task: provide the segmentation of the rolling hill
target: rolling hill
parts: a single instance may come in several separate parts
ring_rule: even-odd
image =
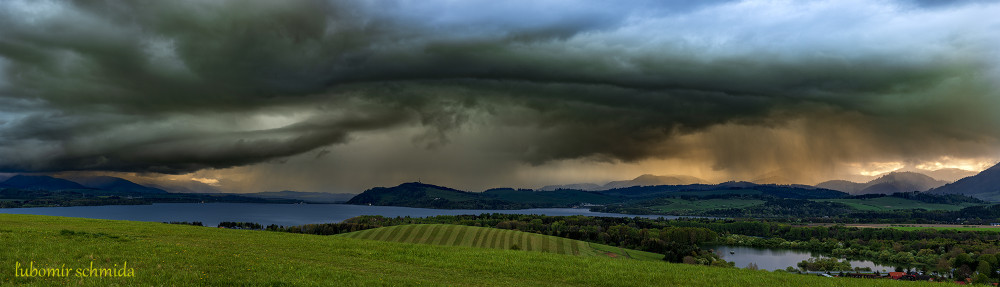
[[[662,260],[663,255],[659,254],[610,246],[565,238],[511,230],[458,225],[436,224],[411,224],[370,229],[337,235],[351,238],[410,243],[501,249],[513,249],[529,251],[535,251],[578,256],[596,256],[658,261]]]
[[[634,260],[620,260],[595,256],[569,256],[551,253],[403,243],[356,239],[343,236],[327,236],[225,229],[155,223],[24,215],[0,214],[0,236],[6,244],[0,244],[0,261],[14,269],[15,262],[34,262],[34,266],[85,268],[92,262],[95,268],[107,268],[125,263],[135,270],[135,277],[42,277],[15,277],[13,270],[0,272],[0,285],[64,286],[71,285],[98,286],[157,286],[161,285],[200,286],[410,286],[417,285],[452,286],[937,286],[932,283],[821,277],[761,271]]]

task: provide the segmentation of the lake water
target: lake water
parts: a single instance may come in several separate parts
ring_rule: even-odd
[[[549,208],[514,210],[456,210],[379,206],[371,206],[336,204],[267,204],[245,203],[161,203],[163,204],[141,205],[81,206],[67,207],[13,208],[0,208],[0,213],[42,215],[120,220],[159,222],[182,221],[199,221],[208,226],[216,226],[223,221],[246,222],[254,222],[266,225],[274,224],[288,226],[316,223],[336,223],[355,216],[367,215],[424,217],[442,215],[456,215],[492,213],[513,214],[535,214],[557,216],[579,215],[592,216],[662,218],[673,219],[677,216],[648,216],[592,212],[587,209],[559,208]]]
[[[756,263],[759,269],[768,270],[784,269],[790,266],[797,269],[797,264],[802,261],[811,258],[830,258],[820,254],[807,251],[779,249],[765,249],[745,247],[727,246],[711,246],[706,248],[714,249],[715,253],[719,255],[726,261],[734,262],[737,268],[744,268],[751,263]],[[875,271],[881,272],[888,271],[894,271],[895,267],[879,265],[869,261],[850,261],[853,267],[868,267]]]

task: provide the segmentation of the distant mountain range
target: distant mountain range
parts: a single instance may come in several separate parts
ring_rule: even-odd
[[[16,188],[30,190],[69,190],[92,189],[78,183],[64,179],[56,178],[48,176],[16,175],[0,183],[0,187]]]
[[[317,203],[338,203],[347,201],[358,194],[336,193],[310,192],[288,191],[278,191],[276,192],[264,192],[241,194],[236,194],[238,195],[261,198],[284,199],[293,199]]]
[[[964,178],[949,184],[929,190],[928,193],[945,194],[961,194],[985,200],[994,201],[1000,201],[1000,163],[983,171],[976,175]]]
[[[951,183],[966,177],[975,176],[978,172],[954,168],[946,168],[944,169],[935,170],[933,171],[921,170],[918,172],[927,175],[937,180],[945,181]]]
[[[122,178],[103,176],[94,176],[71,178],[73,180],[41,175],[16,175],[7,179],[0,183],[0,187],[13,188],[28,190],[47,190],[51,191],[60,190],[97,190],[142,193],[168,193],[164,190],[140,185]]]
[[[168,193],[165,190],[153,187],[144,186],[122,178],[106,176],[90,176],[86,177],[79,177],[71,178],[69,179],[86,187],[103,190],[126,192],[149,193]]]
[[[816,187],[846,192],[853,195],[864,194],[890,194],[898,192],[926,191],[947,184],[946,181],[937,180],[929,176],[920,173],[910,172],[891,172],[873,180],[865,183],[858,183],[841,180],[834,180],[821,183],[816,185]]]
[[[500,188],[479,192],[470,192],[439,186],[414,182],[392,187],[379,187],[367,190],[348,201],[348,204],[455,209],[509,209],[559,207],[567,207],[590,204],[603,205],[662,197],[745,196],[767,196],[780,198],[805,199],[843,198],[849,195],[843,192],[806,186],[782,185],[767,184],[763,185],[746,182],[728,182],[714,185],[702,184],[635,186],[597,191],[590,191],[569,189],[541,190]]]
[[[590,191],[595,191],[629,187],[636,186],[676,185],[684,185],[702,183],[701,179],[695,177],[682,175],[659,176],[648,174],[644,174],[631,180],[617,181],[612,181],[602,185],[590,183],[582,183],[559,185],[553,185],[545,186],[539,189],[543,191],[550,191],[562,189],[568,189]]]
[[[529,190],[518,190],[506,188],[491,189],[483,192],[468,192],[441,186],[412,182],[392,187],[378,187],[367,190],[346,202],[350,204],[389,206],[399,206],[433,208],[450,209],[519,209],[539,207],[564,207],[581,203],[603,204],[620,201],[617,197],[604,195],[596,192],[576,190],[537,191]]]
[[[937,180],[926,175],[913,172],[891,172],[865,183],[852,182],[844,180],[833,180],[817,184],[816,187],[837,190],[852,194],[890,194],[898,192],[924,191],[947,184],[947,181]]]
[[[346,201],[357,195],[355,194],[287,191],[251,193],[245,194],[222,194],[216,189],[207,185],[192,181],[196,184],[179,183],[170,187],[171,192],[152,184],[145,185],[136,183],[122,178],[107,176],[76,176],[56,177],[41,175],[15,175],[0,180],[0,188],[11,188],[24,190],[41,191],[88,190],[99,192],[117,192],[151,194],[183,194],[187,193],[208,194],[218,194],[218,196],[233,196],[254,198],[270,200],[296,200],[317,203],[336,203]]]

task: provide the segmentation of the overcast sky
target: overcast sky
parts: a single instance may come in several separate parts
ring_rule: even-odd
[[[773,178],[778,182],[814,184],[827,179],[857,179],[897,169],[986,168],[1000,160],[1000,4],[976,1],[494,1],[11,1],[0,1],[0,173],[104,173],[146,180],[198,181],[231,193],[285,190],[346,192],[416,180],[475,191],[493,187],[537,187],[549,184],[619,180],[646,174],[695,176],[711,182]]]

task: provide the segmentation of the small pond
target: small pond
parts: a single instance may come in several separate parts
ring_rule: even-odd
[[[797,269],[797,264],[802,261],[811,258],[827,258],[831,257],[820,254],[807,251],[782,249],[771,249],[731,246],[706,246],[705,249],[712,249],[726,261],[734,262],[736,267],[743,268],[747,267],[751,263],[755,263],[759,269],[768,270],[784,269],[790,266]],[[894,271],[895,267],[876,264],[870,261],[859,261],[851,260],[852,267],[867,267],[879,272]]]

